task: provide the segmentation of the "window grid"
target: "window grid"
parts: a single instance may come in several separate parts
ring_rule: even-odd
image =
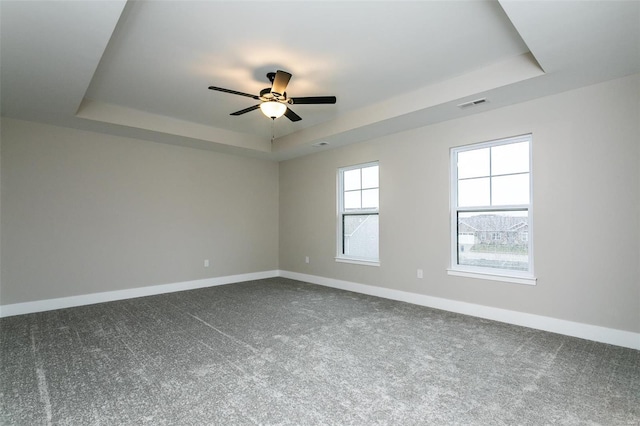
[[[338,169],[338,253],[335,260],[377,263],[379,259],[378,248],[378,230],[379,186],[378,163],[372,162]],[[355,185],[353,180],[349,181],[349,189],[345,189],[345,175],[350,174],[349,178],[353,179],[356,169],[359,184]],[[347,207],[345,201],[350,193],[357,202]],[[376,191],[375,194],[369,194],[374,197],[365,201],[366,191]],[[364,171],[368,170],[373,174],[365,180]],[[373,175],[375,179],[371,179]]]
[[[452,182],[451,193],[452,206],[451,227],[451,270],[500,276],[508,276],[533,278],[533,246],[531,237],[532,219],[531,211],[532,201],[531,134],[518,137],[472,145],[458,148],[452,148],[451,163]],[[519,177],[528,177],[520,181],[521,185],[528,182],[527,193],[522,193],[514,197],[519,201],[518,196],[526,195],[527,203],[520,203],[504,205],[495,202],[503,201],[511,196],[507,193],[515,188],[512,181],[506,182],[513,187],[502,187],[501,200],[497,200],[493,178]],[[461,205],[459,183],[471,180],[487,179],[485,190],[488,194],[479,198],[489,202],[477,204]],[[477,155],[469,155],[465,157],[467,165],[474,162],[472,167],[465,170],[464,177],[458,178],[459,166],[458,154],[477,150]],[[501,165],[497,165],[503,172],[494,174],[494,148],[510,145],[515,147],[501,151]],[[509,154],[513,155],[515,151],[527,149],[527,162],[517,161],[511,164]],[[485,219],[501,225],[492,229],[473,229],[474,219],[478,227]],[[488,174],[486,167],[474,163],[477,159],[482,160],[483,149],[488,149]],[[526,257],[526,262],[517,262],[510,259],[520,259]],[[480,260],[473,260],[474,256]],[[523,143],[527,145],[516,146]],[[521,171],[516,169],[522,167]]]

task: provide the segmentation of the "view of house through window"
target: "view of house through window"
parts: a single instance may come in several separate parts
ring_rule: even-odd
[[[510,270],[528,271],[528,243],[527,239],[528,219],[526,212],[518,211],[495,211],[491,212],[459,212],[458,217],[458,265],[487,267]]]
[[[378,223],[379,191],[378,163],[376,162],[342,168],[338,171],[339,184],[338,199],[339,212],[338,235],[338,254],[337,259],[375,262],[379,261],[379,245],[378,241],[379,227]]]
[[[518,137],[451,149],[452,163],[452,221],[452,269],[471,272],[529,276],[533,274],[532,243],[529,233],[531,226],[531,135]]]

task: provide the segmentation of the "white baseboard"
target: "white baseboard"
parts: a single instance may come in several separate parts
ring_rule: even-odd
[[[626,331],[591,325],[543,316],[446,299],[397,290],[299,273],[287,271],[280,271],[280,276],[288,278],[320,285],[414,304],[482,318],[580,338],[634,349],[640,350],[640,333]]]
[[[120,300],[155,295],[275,277],[283,277],[325,286],[448,311],[546,331],[629,348],[640,350],[640,333],[625,331],[503,309],[429,296],[397,290],[288,271],[273,270],[267,271],[144,287],[28,302],[0,306],[0,318],[19,315]]]
[[[94,304],[113,301],[148,296],[215,286],[247,281],[276,277],[280,275],[278,270],[235,275],[160,285],[141,287],[130,289],[111,291],[82,295],[13,304],[0,306],[0,318],[12,316]]]

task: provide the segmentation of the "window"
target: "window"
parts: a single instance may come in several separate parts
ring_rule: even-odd
[[[532,239],[530,235],[532,224],[531,134],[518,137],[488,142],[451,149],[451,263],[450,274],[534,284]]]
[[[378,222],[379,210],[379,167],[377,162],[369,163],[342,168],[338,169],[338,236],[337,261],[378,265],[379,257],[379,226]]]

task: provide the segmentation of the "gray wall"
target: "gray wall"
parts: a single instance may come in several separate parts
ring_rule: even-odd
[[[283,162],[280,166],[280,269],[400,290],[635,332],[640,332],[640,174],[639,107],[640,77],[637,75],[516,105]],[[536,286],[531,286],[450,276],[446,272],[449,262],[449,147],[523,134],[533,133],[534,213],[534,245]],[[336,168],[379,159],[380,169],[380,267],[336,263]],[[416,279],[417,268],[424,269],[424,279]],[[304,256],[310,256],[310,263],[305,265]]]
[[[278,269],[278,163],[39,124],[3,118],[1,133],[2,216],[1,221],[2,285],[0,289],[0,304],[8,304],[122,289]],[[204,268],[203,259],[210,259],[211,267]]]
[[[265,161],[2,118],[1,127],[1,269],[0,304],[7,304],[278,269],[356,282],[636,332],[640,332],[640,107],[640,76],[637,75],[541,99],[280,163]],[[538,285],[529,286],[449,276],[445,273],[449,262],[449,147],[533,132],[535,265]],[[381,267],[336,263],[336,173],[338,167],[380,160],[380,197]],[[424,279],[416,279],[416,268],[424,269]],[[203,268],[203,259],[211,259],[211,268]]]

